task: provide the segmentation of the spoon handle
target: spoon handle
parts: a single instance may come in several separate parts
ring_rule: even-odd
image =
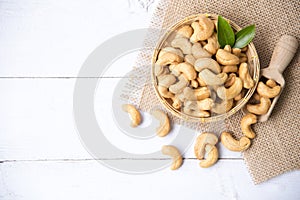
[[[294,36],[286,35],[282,35],[280,39],[276,45],[274,50],[272,56],[269,67],[271,69],[277,69],[280,74],[284,71],[294,56],[294,55],[297,51],[298,46],[298,42],[296,38]]]

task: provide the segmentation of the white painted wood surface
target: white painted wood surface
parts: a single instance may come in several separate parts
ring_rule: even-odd
[[[63,0],[59,1],[17,0],[0,0],[0,111],[0,200],[65,199],[194,199],[198,198],[223,199],[298,199],[300,195],[299,187],[300,171],[289,172],[260,185],[254,186],[240,153],[234,153],[220,147],[220,159],[216,166],[209,169],[200,169],[191,148],[184,154],[185,160],[184,165],[177,171],[164,170],[150,174],[140,175],[134,175],[122,174],[111,170],[101,165],[91,157],[81,143],[74,124],[73,115],[73,90],[77,74],[82,64],[89,54],[100,44],[113,35],[137,28],[146,28],[157,1],[141,0],[79,1]],[[106,75],[113,78],[105,78],[101,81],[108,86],[114,86],[131,67],[135,57],[128,55],[122,62],[122,70],[119,70],[120,61],[116,63]],[[104,98],[98,101],[99,111],[109,112],[101,109],[101,104],[110,104],[112,88],[106,87]],[[136,141],[127,140],[128,146],[137,147]],[[152,150],[154,146],[144,145],[145,151]],[[106,119],[109,126],[114,126],[112,119]],[[162,142],[168,142],[172,139],[171,135]],[[149,9],[142,7],[150,2]],[[100,115],[100,120],[108,117]],[[121,159],[119,158],[104,158],[108,159]]]

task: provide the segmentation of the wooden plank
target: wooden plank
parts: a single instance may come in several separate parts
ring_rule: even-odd
[[[58,1],[45,0],[41,2],[37,0],[25,1],[10,0],[12,1],[0,0],[1,9],[0,28],[0,43],[1,47],[0,52],[0,77],[21,77],[25,76],[30,77],[34,76],[43,77],[72,77],[77,76],[79,69],[90,53],[103,42],[116,35],[127,31],[142,28],[147,28],[153,8],[152,5],[149,9],[143,8],[145,2],[112,0],[108,2],[93,0],[88,3],[84,1],[77,1],[75,2],[70,0]],[[119,76],[115,72],[113,76]]]
[[[54,159],[91,158],[83,146],[76,130],[73,115],[73,96],[74,86],[76,79],[0,79],[0,91],[2,95],[0,102],[0,121],[0,160]],[[171,143],[175,139],[175,134],[171,133],[168,137],[164,138],[155,137],[149,140],[139,140],[126,136],[123,132],[119,131],[111,114],[111,105],[113,92],[114,88],[120,79],[105,78],[100,80],[102,85],[98,87],[95,99],[95,108],[98,121],[102,122],[102,127],[106,136],[117,146],[127,151],[143,153],[147,153],[159,150],[162,145]],[[240,153],[231,152],[225,149],[220,144],[220,158],[241,158]],[[189,148],[184,156],[194,158],[193,148]],[[91,81],[91,79],[83,79],[86,81]],[[122,110],[120,113],[125,115]],[[127,118],[129,125],[129,118]]]
[[[297,199],[299,196],[299,185],[300,171],[289,172],[283,176],[276,177],[265,183],[254,186],[243,162],[239,161],[226,160],[218,162],[214,167],[206,169],[199,168],[198,161],[192,160],[185,160],[184,164],[178,171],[172,171],[167,168],[163,170],[150,174],[138,175],[134,175],[119,173],[109,169],[94,161],[66,161],[54,162],[50,161],[32,162],[9,162],[0,164],[0,199],[6,200],[65,199],[133,199],[150,199],[215,199],[224,200],[231,199],[256,200],[273,199]]]

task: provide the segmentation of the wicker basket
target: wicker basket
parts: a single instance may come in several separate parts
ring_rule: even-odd
[[[154,85],[155,92],[160,101],[168,111],[169,111],[174,115],[184,120],[196,122],[209,122],[223,120],[228,117],[234,114],[242,108],[249,100],[253,94],[256,88],[259,79],[260,67],[258,56],[254,45],[252,42],[248,45],[248,49],[246,53],[248,60],[249,69],[255,83],[255,86],[247,91],[246,95],[239,101],[237,103],[233,108],[224,114],[216,115],[210,117],[202,118],[189,115],[180,111],[176,109],[163,97],[159,94],[158,89],[158,83],[154,73],[154,66],[160,51],[165,45],[170,43],[170,42],[174,36],[174,32],[180,27],[184,25],[188,25],[197,20],[200,14],[194,15],[185,18],[172,26],[163,36],[158,43],[154,52],[152,59],[152,72],[151,72],[153,87]],[[241,28],[233,22],[229,21],[230,25],[235,31],[239,31]],[[217,20],[218,15],[214,14],[204,14],[208,17],[213,20]]]

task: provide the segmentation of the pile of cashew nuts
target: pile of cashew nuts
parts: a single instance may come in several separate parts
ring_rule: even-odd
[[[174,108],[194,117],[209,117],[213,114],[222,114],[228,112],[237,102],[243,98],[247,91],[256,85],[250,74],[247,63],[248,59],[246,53],[247,47],[240,49],[236,48],[232,48],[228,45],[221,49],[218,43],[216,33],[216,22],[201,14],[198,20],[189,25],[185,25],[179,28],[174,37],[159,53],[155,64],[154,71],[157,81],[157,90],[161,97],[165,98]],[[220,136],[220,141],[228,150],[241,152],[249,148],[252,140],[256,135],[250,125],[257,123],[257,115],[262,115],[267,113],[271,105],[271,100],[279,94],[281,90],[281,86],[271,79],[265,82],[261,81],[259,82],[255,93],[250,101],[246,106],[248,112],[241,120],[240,124],[243,135],[240,139],[235,139],[230,132],[222,132]],[[203,168],[209,167],[215,164],[218,160],[218,150],[216,146],[219,139],[214,133],[205,133],[199,135],[196,140],[194,148],[194,152],[197,159],[202,160],[199,165]],[[154,110],[150,112],[160,123],[156,130],[158,137],[164,137],[169,134],[171,127],[170,121],[167,114],[161,110]],[[182,166],[183,160],[181,153],[175,146],[169,145],[162,146],[162,153],[168,155],[174,159],[170,169],[175,170]],[[133,105],[125,104],[122,109],[130,114],[132,127],[137,127],[142,121],[141,114]]]
[[[248,59],[246,53],[247,47],[242,49],[236,48],[232,48],[227,44],[222,50],[217,42],[216,27],[215,22],[204,15],[200,15],[198,20],[189,25],[184,25],[175,31],[174,35],[166,43],[164,48],[160,50],[154,68],[154,72],[157,82],[157,91],[161,97],[168,101],[175,109],[179,110],[183,113],[195,117],[209,117],[213,114],[217,115],[222,114],[227,112],[245,95],[247,90],[255,86],[255,84],[250,74],[247,63]]]

